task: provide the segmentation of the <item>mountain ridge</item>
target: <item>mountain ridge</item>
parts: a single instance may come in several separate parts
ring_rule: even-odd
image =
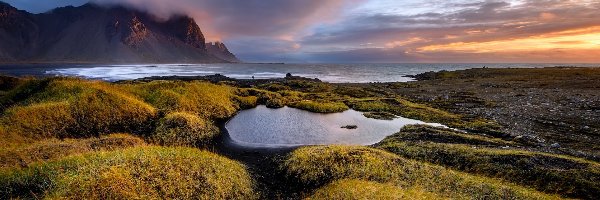
[[[151,14],[122,6],[103,6],[90,3],[77,7],[70,6],[57,8],[45,13],[33,14],[15,8],[4,2],[0,2],[0,63],[204,63],[241,62],[223,45],[221,51],[209,51],[203,33],[193,18],[183,15],[175,15],[165,20],[158,18]]]

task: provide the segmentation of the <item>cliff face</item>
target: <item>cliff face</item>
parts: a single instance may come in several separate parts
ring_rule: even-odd
[[[231,62],[241,62],[234,54],[229,51],[225,45],[221,42],[212,42],[210,43],[206,43],[206,47],[208,51],[210,54],[215,56],[218,58]]]
[[[32,14],[18,10],[5,3],[0,3],[0,62],[79,62],[102,63],[194,63],[231,62],[221,58],[221,54],[215,55],[208,50],[201,30],[192,18],[185,16],[174,16],[167,20],[161,20],[147,13],[123,7],[104,7],[92,4],[88,4],[78,7],[68,7],[58,8],[46,13],[38,14]]]

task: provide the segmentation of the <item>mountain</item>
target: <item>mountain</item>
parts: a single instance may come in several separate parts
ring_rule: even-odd
[[[5,3],[0,2],[0,62],[57,62],[80,63],[203,63],[226,62],[240,62],[220,41],[216,48],[211,44],[207,49],[207,44],[201,30],[192,18],[185,16],[173,16],[167,20],[160,19],[148,13],[120,6],[106,7],[89,3],[79,7],[69,6],[55,9],[46,13],[32,14],[15,8]]]
[[[241,62],[235,55],[228,50],[224,43],[220,42],[209,42],[211,43],[206,43],[206,47],[208,51],[211,55],[213,55],[220,59],[232,62]]]

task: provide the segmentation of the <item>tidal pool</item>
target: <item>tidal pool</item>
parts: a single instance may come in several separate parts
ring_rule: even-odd
[[[253,147],[266,147],[289,146],[308,145],[331,144],[346,144],[367,145],[376,143],[388,136],[397,132],[404,126],[410,124],[426,124],[436,126],[444,126],[436,123],[426,123],[422,121],[399,117],[393,120],[379,120],[364,117],[361,112],[350,110],[340,113],[325,114],[315,113],[293,108],[287,107],[276,109],[271,109],[264,106],[259,106],[256,108],[242,111],[226,123],[225,127],[228,131],[229,135],[233,142],[239,145]],[[356,125],[357,129],[346,129],[341,127],[348,125]]]

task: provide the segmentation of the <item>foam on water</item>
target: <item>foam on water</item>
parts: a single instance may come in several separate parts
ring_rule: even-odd
[[[461,64],[449,63],[427,64],[261,64],[242,63],[238,64],[148,64],[126,65],[70,65],[66,64],[46,65],[6,65],[0,66],[0,73],[14,75],[47,75],[76,76],[94,79],[101,79],[110,81],[134,79],[153,76],[199,76],[217,74],[217,73],[234,78],[250,79],[253,75],[255,79],[282,78],[288,73],[298,76],[310,78],[317,78],[323,81],[336,83],[347,82],[363,83],[368,82],[401,82],[413,80],[405,75],[414,75],[428,71],[457,70],[486,67],[491,68],[521,68],[567,66],[596,67],[600,65],[596,64],[492,64],[488,63],[482,64]]]

